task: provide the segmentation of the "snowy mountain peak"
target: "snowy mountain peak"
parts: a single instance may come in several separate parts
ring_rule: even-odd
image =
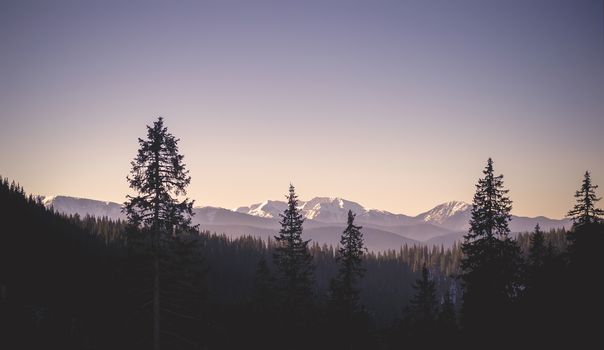
[[[90,216],[116,218],[124,219],[125,215],[122,211],[122,205],[120,204],[106,201],[101,201],[82,198],[56,195],[58,196],[40,196],[44,205],[48,208],[52,207],[56,211],[68,215],[72,215],[77,214],[81,216],[90,215]]]
[[[366,209],[358,203],[335,197],[315,197],[301,205],[301,210],[305,218],[325,222],[346,222],[349,209],[355,213],[361,215],[365,213]]]
[[[364,207],[357,203],[337,197],[316,197],[306,201],[299,201],[298,207],[304,218],[319,221],[331,223],[340,222],[345,222],[347,218],[347,213],[350,210],[359,215],[364,215],[367,211]],[[235,210],[236,212],[243,213],[255,216],[269,218],[279,218],[279,214],[282,214],[287,207],[287,203],[283,201],[266,200],[266,201],[248,206],[240,207]]]
[[[261,217],[274,218],[279,218],[279,214],[283,213],[283,212],[287,207],[287,203],[283,201],[269,200],[250,206],[250,211],[249,209],[248,214]]]
[[[442,224],[449,219],[455,216],[461,215],[462,216],[467,216],[471,208],[470,204],[460,201],[451,201],[438,205],[429,211],[419,214],[417,218],[425,222],[435,223],[438,224]]]
[[[38,196],[42,201],[43,204],[47,207],[53,206],[52,205],[52,203],[56,196],[52,195],[50,196]]]

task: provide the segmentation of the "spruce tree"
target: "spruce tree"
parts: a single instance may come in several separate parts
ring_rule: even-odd
[[[263,254],[258,262],[254,279],[252,298],[252,306],[255,312],[264,316],[272,311],[272,307],[274,302],[274,282],[269,269],[266,259]]]
[[[450,334],[454,333],[457,329],[457,322],[456,315],[455,306],[452,295],[448,289],[444,295],[438,314],[437,319],[441,332],[446,334]]]
[[[539,224],[536,224],[534,231],[530,236],[529,257],[529,263],[533,269],[537,269],[541,267],[545,262],[549,250],[545,243],[545,239],[543,231],[541,231]]]
[[[597,197],[595,191],[598,187],[598,185],[592,185],[590,171],[585,171],[584,178],[580,189],[576,191],[575,197],[576,199],[576,203],[573,208],[573,209],[568,212],[567,216],[571,218],[575,226],[579,226],[589,224],[598,223],[602,221],[602,216],[604,216],[604,210],[596,208],[596,203],[602,199]]]
[[[164,124],[163,118],[159,117],[151,126],[147,126],[147,139],[139,139],[139,149],[136,157],[131,163],[131,169],[130,174],[127,178],[129,185],[137,194],[133,196],[128,195],[125,204],[125,209],[129,223],[134,227],[140,229],[147,234],[151,242],[153,265],[153,348],[157,350],[160,346],[160,339],[162,331],[160,327],[161,308],[160,301],[160,264],[165,246],[165,238],[191,230],[192,202],[187,198],[179,200],[179,196],[186,195],[186,188],[189,184],[191,179],[183,161],[184,156],[179,153],[178,144],[179,140],[169,133]]]
[[[469,232],[464,237],[464,242],[461,247],[464,255],[461,262],[462,271],[461,276],[465,288],[463,312],[463,320],[466,328],[483,330],[483,335],[496,330],[499,326],[503,325],[512,299],[516,297],[519,288],[520,256],[520,250],[516,242],[509,237],[510,231],[507,223],[511,220],[511,201],[507,196],[508,190],[503,188],[503,175],[494,176],[493,161],[489,158],[484,172],[484,178],[479,179],[473,200]]]
[[[602,199],[597,197],[595,191],[599,186],[592,184],[590,173],[586,170],[581,188],[575,193],[576,203],[571,211],[569,211],[567,215],[572,218],[574,224],[567,237],[570,262],[575,274],[580,270],[591,269],[594,264],[597,265],[597,261],[599,254],[597,251],[602,245],[604,238],[602,231],[604,231],[604,223],[601,217],[604,215],[604,210],[596,207],[596,203]]]
[[[416,293],[410,301],[410,304],[408,316],[411,322],[415,324],[415,326],[424,331],[433,328],[438,314],[438,305],[435,282],[430,277],[429,271],[425,264],[423,265],[421,274],[421,278],[417,279],[413,287]]]
[[[335,261],[338,267],[337,275],[330,282],[328,306],[328,323],[331,342],[328,347],[332,348],[359,349],[368,347],[368,320],[364,309],[360,304],[360,291],[358,285],[364,274],[363,259],[365,252],[361,227],[354,224],[355,215],[349,209],[347,220],[347,225],[342,234]]]
[[[281,216],[279,235],[275,236],[276,244],[274,255],[274,263],[277,274],[277,286],[280,292],[281,310],[289,316],[299,321],[302,316],[308,312],[312,304],[314,277],[314,268],[308,246],[309,240],[302,240],[302,232],[304,219],[298,208],[298,201],[294,186],[290,184],[287,207]]]
[[[548,270],[551,270],[551,266],[554,262],[554,254],[552,243],[546,244],[544,233],[541,230],[538,223],[529,238],[528,257],[525,268],[525,288],[523,292],[525,300],[527,301],[527,311],[534,309],[541,300],[536,299],[543,299],[540,294],[543,294],[549,286],[548,275]]]
[[[591,182],[590,172],[586,172],[580,190],[576,192],[577,203],[568,214],[573,220],[574,224],[572,229],[568,234],[568,245],[569,275],[567,292],[564,296],[568,304],[568,313],[565,317],[571,321],[566,330],[569,334],[578,338],[597,338],[600,330],[592,320],[600,318],[604,311],[604,288],[600,278],[602,271],[601,249],[604,244],[604,223],[602,219],[603,211],[595,206],[599,199],[594,191],[599,187]]]
[[[354,224],[355,214],[349,209],[346,229],[343,232],[340,240],[340,244],[336,258],[336,262],[339,266],[337,275],[331,282],[330,288],[331,296],[330,300],[332,305],[340,312],[342,312],[349,316],[360,310],[358,282],[362,279],[365,270],[362,265],[363,256],[366,250],[363,243],[362,226],[357,226]]]
[[[436,346],[437,342],[436,335],[437,327],[438,305],[436,285],[430,276],[430,272],[424,263],[423,265],[420,278],[416,280],[412,287],[415,293],[409,301],[409,305],[406,309],[402,325],[401,332],[402,337],[400,346],[405,345],[413,347],[424,347],[431,348]]]

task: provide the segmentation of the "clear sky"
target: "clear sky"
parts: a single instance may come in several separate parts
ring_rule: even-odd
[[[193,179],[188,194],[198,204],[231,208],[269,199],[282,199],[292,181],[303,200],[316,196],[340,196],[370,207],[414,215],[449,199],[471,201],[475,184],[489,156],[494,158],[496,171],[504,174],[516,215],[562,217],[571,206],[584,171],[589,168],[604,195],[604,77],[603,0],[402,1],[332,1],[53,1],[1,0],[0,5],[0,174],[20,182],[30,193],[61,194],[122,202],[128,190],[125,178],[137,148],[137,138],[145,135],[145,126],[161,114],[171,132],[181,139],[180,147]]]

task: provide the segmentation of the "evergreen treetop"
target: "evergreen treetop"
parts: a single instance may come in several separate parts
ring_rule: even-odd
[[[422,268],[421,278],[417,280],[413,286],[416,292],[416,293],[410,301],[410,306],[409,317],[412,322],[433,322],[436,320],[438,312],[438,305],[435,282],[430,277],[428,269],[425,264]]]
[[[331,293],[332,303],[337,304],[348,312],[354,312],[358,310],[359,291],[357,285],[363,275],[365,270],[362,265],[363,256],[366,250],[363,243],[362,226],[358,226],[354,224],[355,214],[349,209],[346,229],[342,233],[336,261],[339,265],[338,274],[332,281],[331,286]]]
[[[164,124],[163,118],[159,117],[151,126],[147,126],[147,139],[138,138],[139,148],[137,155],[131,163],[131,171],[127,179],[130,187],[138,193],[133,196],[128,195],[125,209],[129,222],[137,227],[143,226],[152,228],[165,233],[170,233],[174,230],[190,230],[193,201],[186,198],[180,202],[177,196],[186,195],[186,188],[191,180],[183,162],[184,155],[179,154],[178,144],[179,140],[169,133]]]
[[[529,258],[530,265],[534,267],[538,267],[543,264],[548,253],[548,248],[545,243],[545,239],[543,231],[542,232],[538,223],[530,237]]]
[[[486,168],[483,171],[484,177],[478,180],[472,205],[470,227],[469,233],[466,235],[466,239],[474,239],[482,237],[492,238],[493,237],[507,237],[510,231],[507,223],[511,220],[511,214],[512,202],[507,196],[508,190],[503,188],[503,175],[494,176],[493,161],[489,157]]]
[[[314,270],[312,259],[308,246],[309,240],[302,240],[302,233],[304,219],[298,208],[298,201],[294,186],[290,184],[289,193],[287,197],[288,203],[284,213],[280,215],[281,219],[280,223],[281,227],[279,234],[275,236],[276,244],[274,255],[274,261],[278,276],[278,287],[281,291],[282,300],[286,309],[300,309],[308,306],[312,301],[313,278]]]
[[[192,201],[186,198],[180,202],[177,197],[186,194],[186,188],[191,180],[183,162],[184,155],[179,154],[178,145],[179,140],[169,133],[163,122],[163,118],[159,117],[151,126],[147,126],[147,139],[138,138],[139,148],[137,155],[131,163],[132,168],[127,180],[130,186],[137,194],[133,196],[128,195],[125,207],[129,223],[133,228],[131,237],[139,237],[143,233],[144,243],[150,243],[152,258],[152,281],[153,349],[160,350],[162,342],[161,337],[171,331],[160,325],[167,319],[166,314],[179,315],[178,318],[197,319],[184,314],[177,306],[185,300],[195,301],[186,304],[190,306],[199,302],[200,288],[189,280],[201,281],[201,278],[193,278],[194,275],[203,275],[192,269],[197,258],[193,256],[195,240],[186,240],[177,234],[191,231]],[[179,339],[191,342],[180,334]],[[188,311],[196,308],[182,308]]]
[[[595,191],[598,187],[598,185],[593,185],[591,181],[591,176],[589,171],[585,171],[584,177],[581,188],[575,192],[576,203],[571,211],[568,212],[567,216],[571,218],[575,226],[581,226],[587,224],[598,223],[602,221],[602,216],[604,216],[604,210],[596,208],[596,203],[602,199],[597,197]]]
[[[519,293],[521,260],[519,247],[516,241],[510,239],[508,223],[511,219],[511,201],[507,196],[508,190],[503,188],[503,175],[495,176],[493,169],[493,161],[489,157],[486,168],[483,172],[485,176],[478,181],[472,207],[469,233],[464,236],[464,242],[462,246],[463,257],[461,261],[462,277],[465,291],[464,300],[463,319],[466,327],[478,329],[482,332],[493,332],[497,327],[486,326],[490,323],[496,323],[503,324],[511,302]],[[502,315],[496,318],[496,314]]]

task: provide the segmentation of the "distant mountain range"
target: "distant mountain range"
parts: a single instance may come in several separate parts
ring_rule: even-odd
[[[303,236],[321,244],[336,245],[346,222],[348,210],[352,210],[356,215],[356,222],[363,226],[363,232],[366,244],[370,250],[377,251],[396,249],[405,244],[451,245],[462,238],[469,226],[471,205],[458,201],[444,203],[416,216],[410,216],[372,209],[367,209],[358,203],[335,197],[316,197],[308,201],[300,201],[299,208],[305,219]],[[241,207],[234,210],[208,206],[194,208],[193,224],[199,224],[201,229],[224,234],[231,237],[238,237],[246,235],[256,236],[265,239],[276,235],[279,229],[279,215],[286,209],[286,202],[281,201],[268,200],[264,202]],[[89,215],[100,217],[104,216],[114,219],[125,219],[121,204],[66,196],[48,196],[42,198],[44,204],[58,212],[70,215],[77,214],[81,216]],[[570,228],[571,222],[567,219],[557,220],[540,216],[534,218],[513,216],[509,227],[513,233],[531,231],[537,223],[545,230],[564,227]]]

